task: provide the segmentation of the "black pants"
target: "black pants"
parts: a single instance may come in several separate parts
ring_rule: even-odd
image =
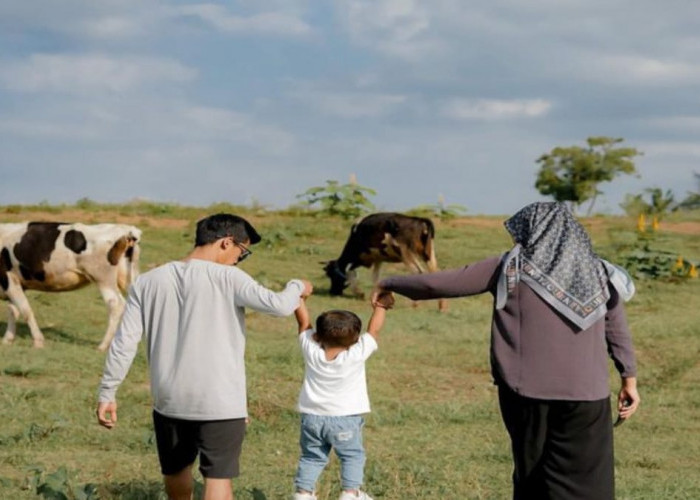
[[[611,407],[609,398],[596,401],[571,401],[530,399],[520,396],[502,384],[499,388],[499,400],[502,417],[511,439],[514,465],[513,480],[514,487],[513,500],[614,500],[614,464]]]

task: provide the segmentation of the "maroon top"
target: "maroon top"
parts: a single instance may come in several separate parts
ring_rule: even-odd
[[[581,330],[550,307],[524,282],[520,280],[502,309],[494,309],[491,332],[491,365],[496,384],[504,384],[522,396],[539,399],[592,401],[607,398],[610,394],[608,375],[608,354],[612,357],[616,368],[622,377],[636,377],[636,363],[630,334],[622,301],[613,286],[609,285],[611,296],[607,303],[607,312],[604,319],[599,320],[586,330]],[[425,274],[389,277],[378,283],[381,288],[418,300],[467,296],[489,292],[495,297],[498,278],[501,270],[500,257],[492,257],[462,268]]]

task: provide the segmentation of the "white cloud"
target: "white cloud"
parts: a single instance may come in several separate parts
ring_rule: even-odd
[[[601,82],[635,86],[646,85],[684,85],[700,83],[700,61],[696,62],[681,61],[668,58],[663,60],[658,58],[632,55],[610,55],[592,54],[588,57],[587,72],[581,73],[584,78]]]
[[[652,156],[683,157],[692,158],[697,162],[700,158],[700,145],[695,141],[642,141],[639,148],[647,157]]]
[[[646,123],[652,127],[667,131],[678,133],[685,133],[696,134],[700,133],[700,116],[667,116],[669,117],[653,118]]]
[[[116,15],[107,15],[93,19],[83,19],[82,26],[84,33],[90,37],[105,39],[126,39],[132,37],[145,35],[148,32],[146,19],[141,18]]]
[[[71,123],[57,122],[26,118],[11,118],[9,119],[0,119],[0,130],[6,137],[28,137],[36,139],[83,140],[89,140],[100,136],[91,126]]]
[[[399,106],[407,101],[407,97],[403,95],[365,92],[324,92],[308,90],[290,93],[295,97],[308,104],[324,114],[344,118],[374,118],[384,116],[397,110]]]
[[[87,55],[69,55],[35,54],[22,61],[14,62],[6,62],[0,65],[0,85],[11,90],[26,92],[54,91],[72,93],[79,93],[87,91],[107,91],[122,92],[146,85],[164,82],[185,82],[193,80],[197,76],[197,71],[171,59],[139,56],[117,57],[97,54]]]
[[[266,35],[298,37],[308,35],[312,30],[311,26],[302,19],[302,14],[308,10],[308,5],[297,0],[271,1],[257,3],[235,2],[224,4],[188,2],[178,6],[171,2],[160,0],[128,0],[97,2],[90,0],[33,0],[29,2],[7,0],[0,3],[0,27],[3,21],[10,26],[20,25],[41,32],[57,33],[70,38],[91,41],[114,41],[132,43],[137,39],[155,38],[171,32],[179,20],[194,18],[222,32],[243,35]],[[245,16],[232,13],[234,9],[254,12]]]
[[[34,37],[39,37],[47,33],[58,34],[69,39],[95,41],[105,40],[116,41],[133,41],[133,39],[157,34],[167,11],[158,0],[128,0],[95,2],[91,0],[62,0],[58,2],[51,0],[34,0],[30,2],[7,0],[0,3],[0,19],[6,23],[4,31],[19,26]]]
[[[429,8],[425,8],[416,0],[340,0],[338,4],[340,15],[354,42],[365,47],[376,48],[385,54],[408,60],[417,60],[439,52],[444,48],[440,41],[430,36],[431,21]]]
[[[552,106],[551,102],[543,99],[523,100],[466,99],[453,99],[444,105],[442,109],[442,115],[448,117],[460,120],[496,120],[518,118],[532,118],[544,116],[548,113]]]
[[[225,6],[216,4],[196,4],[178,7],[173,9],[173,15],[178,16],[190,16],[195,17],[221,31],[226,33],[237,34],[262,34],[282,36],[305,36],[311,33],[312,28],[295,14],[281,11],[263,12],[246,17],[233,15]]]
[[[233,142],[247,142],[265,154],[283,154],[293,147],[295,142],[294,136],[280,128],[259,123],[250,115],[225,109],[200,106],[185,106],[180,111],[179,124],[176,129],[186,138],[195,139],[199,137],[201,141],[220,140],[227,140]]]
[[[89,98],[82,96],[71,96],[60,101],[47,104],[43,101],[27,106],[0,120],[0,131],[7,138],[49,141],[54,140],[70,140],[76,149],[80,150],[82,144],[89,149],[98,144],[109,149],[116,144],[138,149],[145,146],[166,149],[173,144],[188,145],[207,144],[220,150],[228,152],[243,148],[265,157],[287,154],[295,146],[295,137],[280,127],[263,123],[253,115],[225,108],[202,106],[179,100],[155,96],[117,96],[110,98],[100,95]]]

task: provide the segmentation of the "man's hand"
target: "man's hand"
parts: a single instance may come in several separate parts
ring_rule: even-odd
[[[306,300],[303,296],[300,300],[299,307],[295,311],[295,315],[298,325],[298,333],[301,333],[307,330],[312,328],[310,316],[308,309],[306,305]]]
[[[99,402],[96,413],[97,413],[98,423],[103,426],[109,429],[113,428],[116,424],[117,420],[117,402]]]
[[[304,285],[304,289],[301,294],[301,297],[305,299],[309,297],[313,292],[313,285],[307,280],[301,280]]]
[[[618,409],[620,422],[629,419],[636,411],[641,401],[641,399],[637,389],[636,377],[623,378],[621,389],[618,396]]]

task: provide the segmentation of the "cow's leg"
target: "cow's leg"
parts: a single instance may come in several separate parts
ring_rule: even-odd
[[[438,267],[434,249],[433,244],[430,247],[430,256],[426,264],[429,272],[435,272],[439,270]],[[445,312],[448,308],[448,304],[446,299],[438,299],[438,307],[440,312]]]
[[[407,249],[402,249],[402,258],[405,265],[412,271],[418,273],[434,272],[438,270],[434,252],[431,246],[430,253],[430,257],[427,262],[424,260],[414,252]],[[439,311],[443,312],[447,310],[447,301],[444,299],[438,299],[438,305]],[[414,301],[413,305],[415,308],[417,304]]]
[[[100,292],[104,300],[108,307],[109,317],[108,325],[104,337],[98,347],[99,351],[105,351],[109,346],[119,324],[125,305],[125,300],[118,290],[115,282],[113,286],[99,285]]]
[[[376,287],[379,280],[380,270],[382,265],[382,261],[377,261],[373,264],[372,269],[372,279],[373,287],[377,288]]]
[[[34,347],[40,348],[44,347],[45,339],[39,327],[28,300],[18,284],[10,284],[10,288],[7,291],[8,298],[11,302],[9,307],[8,322],[7,329],[3,338],[3,343],[8,344],[13,342],[16,332],[16,324],[21,314],[25,318],[33,339],[33,343]]]
[[[422,262],[414,252],[405,247],[401,247],[401,256],[403,264],[408,268],[410,272],[418,274],[425,272],[424,267],[420,264]],[[418,307],[418,302],[413,300],[411,304],[414,308]]]
[[[16,333],[16,325],[18,318],[19,320],[20,313],[19,309],[15,305],[8,301],[8,318],[6,331],[4,335],[2,343],[5,344],[10,344],[14,341]]]
[[[354,295],[363,298],[364,294],[360,288],[359,283],[358,274],[356,269],[346,271],[346,277],[348,284]]]

